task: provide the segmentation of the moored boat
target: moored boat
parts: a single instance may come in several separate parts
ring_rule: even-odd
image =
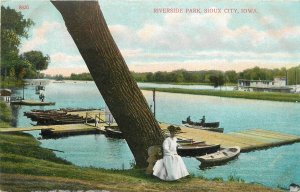
[[[178,155],[183,156],[201,156],[201,155],[213,153],[219,150],[220,149],[220,145],[218,144],[214,145],[210,145],[206,144],[203,142],[201,142],[201,143],[185,145],[182,145],[177,148],[177,151]]]
[[[223,133],[224,132],[224,128],[212,127],[205,127],[193,125],[185,124],[184,126],[191,128],[199,129],[203,130],[216,132]]]
[[[227,162],[237,157],[240,153],[240,147],[229,147],[231,148],[226,148],[221,150],[214,153],[201,156],[195,158],[201,162],[201,166],[202,164],[209,165],[214,165]]]
[[[177,138],[177,143],[180,145],[194,145],[202,143],[206,143],[203,141],[195,141],[192,139],[187,139]]]
[[[186,121],[184,121],[183,119],[182,124],[194,125],[195,126],[210,127],[219,127],[220,123],[221,122],[206,122],[202,123],[200,122]]]
[[[123,133],[119,130],[115,128],[106,127],[105,129],[106,133],[106,136],[113,138],[123,139],[124,138]]]
[[[30,100],[18,100],[16,101],[11,101],[11,103],[9,104],[14,105],[22,105],[37,106],[42,106],[51,105],[55,105],[55,102],[45,102]]]

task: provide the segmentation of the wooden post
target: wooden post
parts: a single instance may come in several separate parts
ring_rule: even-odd
[[[154,109],[153,114],[154,114],[154,118],[156,118],[156,100],[155,96],[156,98],[155,91],[156,91],[154,87],[153,92],[153,105]]]
[[[86,112],[86,125],[87,123],[88,112]]]
[[[23,101],[25,99],[24,96],[24,84],[23,87]]]

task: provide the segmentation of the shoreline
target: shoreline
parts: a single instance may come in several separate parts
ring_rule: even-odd
[[[229,91],[209,90],[195,90],[191,89],[173,88],[155,88],[155,89],[156,91],[161,92],[176,93],[187,94],[199,95],[214,96],[220,97],[237,98],[245,99],[262,100],[274,101],[287,102],[293,102],[300,103],[300,94],[285,93],[265,92],[253,92],[233,91]],[[152,91],[155,87],[145,87],[139,89],[143,90]]]
[[[146,175],[145,171],[141,169],[118,170],[98,168],[91,168],[76,166],[65,160],[57,157],[52,150],[41,147],[39,142],[34,137],[27,133],[16,133],[14,134],[0,134],[1,142],[0,142],[2,150],[0,154],[1,160],[1,170],[2,180],[0,186],[2,190],[12,191],[25,190],[51,190],[55,189],[72,190],[92,190],[133,191],[182,191],[186,190],[193,191],[251,191],[281,191],[280,189],[267,187],[259,184],[245,183],[241,178],[228,177],[228,181],[225,181],[221,178],[208,179],[201,177],[190,176],[174,182],[170,182],[162,181],[151,175]],[[26,150],[21,148],[26,145]],[[32,184],[32,180],[35,180],[34,184]]]
[[[52,190],[56,189],[65,190],[98,190],[121,191],[213,191],[219,191],[223,192],[232,191],[282,191],[281,189],[269,187],[257,184],[247,183],[242,179],[229,176],[226,182],[221,178],[208,179],[203,177],[190,176],[174,182],[168,182],[162,181],[151,175],[147,175],[143,169],[137,169],[133,168],[128,170],[119,170],[77,166],[63,159],[56,156],[53,150],[41,147],[41,143],[30,134],[21,132],[12,134],[0,133],[0,153],[1,163],[0,168],[1,172],[0,189],[7,191],[21,191]],[[6,117],[13,117],[7,105],[8,112]],[[6,122],[9,121],[2,119]]]

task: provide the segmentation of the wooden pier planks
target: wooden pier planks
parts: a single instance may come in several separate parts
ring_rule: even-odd
[[[190,138],[196,141],[205,141],[209,144],[221,144],[221,147],[240,146],[242,152],[250,151],[258,149],[262,149],[270,147],[288,144],[296,142],[300,142],[300,137],[295,135],[291,135],[267,130],[257,129],[253,129],[236,132],[228,133],[219,133],[206,131],[202,130],[192,129],[182,126],[179,126],[182,130],[177,137],[186,138]],[[169,124],[165,123],[160,123],[162,130],[166,130]]]
[[[76,115],[81,116],[79,117],[83,117],[85,118],[87,113],[88,117],[95,119],[96,114],[98,117],[100,114],[100,118],[104,120],[105,118],[105,112],[101,110],[92,110],[90,111],[81,111],[67,112],[67,114]]]
[[[29,131],[37,130],[41,130],[43,128],[37,127],[30,127],[26,128],[0,128],[0,133],[12,133],[16,132]]]
[[[187,138],[192,139],[195,141],[204,141],[208,144],[221,144],[221,147],[228,147],[237,146],[241,147],[242,152],[250,151],[258,149],[262,149],[271,147],[276,146],[288,144],[296,142],[300,142],[300,136],[293,135],[266,130],[258,129],[252,129],[229,133],[220,133],[190,128],[180,125],[181,133],[179,133],[177,137],[185,139]],[[0,133],[6,133],[22,131],[29,131],[33,130],[50,131],[51,134],[58,135],[69,135],[95,133],[104,133],[104,127],[109,125],[105,123],[99,123],[97,128],[94,124],[76,124],[58,125],[40,126],[36,126],[28,128],[4,128],[0,129]],[[165,123],[160,123],[161,130],[167,131],[167,127],[171,124]],[[72,112],[72,113],[81,115],[85,115],[84,113]],[[94,114],[96,115],[100,111],[95,111]]]

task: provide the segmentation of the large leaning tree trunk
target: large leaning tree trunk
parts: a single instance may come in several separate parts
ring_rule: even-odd
[[[131,75],[129,70],[109,30],[97,1],[52,1],[52,4],[56,7],[63,17],[67,28],[79,50],[98,88],[116,121],[126,140],[135,158],[137,167],[146,167],[147,151],[148,147],[161,144],[163,140],[162,132],[137,84]],[[68,47],[63,47],[63,49],[68,49]]]

